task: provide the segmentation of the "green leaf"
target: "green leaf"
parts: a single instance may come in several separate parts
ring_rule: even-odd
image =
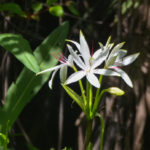
[[[120,96],[124,95],[126,93],[124,91],[117,87],[111,87],[105,90],[107,91],[107,92],[113,95]]]
[[[16,120],[23,109],[32,99],[38,92],[49,78],[50,72],[37,76],[32,72],[26,68],[24,68],[17,79],[16,83],[12,83],[8,90],[8,92],[6,98],[6,102],[2,110],[0,110],[0,130],[4,132],[7,121],[10,120],[10,128]],[[57,28],[42,42],[40,46],[37,47],[34,53],[34,54],[37,59],[39,64],[44,68],[48,67],[53,67],[57,62],[55,58],[49,56],[49,53],[54,50],[54,47],[59,46],[60,49],[62,49],[64,45],[64,44],[68,31],[69,24],[66,22],[61,25]]]
[[[67,86],[63,84],[62,85],[63,87],[69,96],[80,106],[83,111],[84,111],[84,107],[83,98],[77,94],[77,93]]]
[[[61,150],[72,150],[72,148],[68,148],[66,147]]]
[[[7,3],[5,4],[0,4],[0,11],[7,11],[13,14],[14,14],[18,15],[22,17],[26,17],[26,14],[25,13],[18,4],[14,3]]]
[[[0,34],[0,46],[1,46],[5,49],[12,53],[18,60],[24,64],[27,68],[36,73],[37,72],[39,71],[39,66],[37,61],[33,54],[30,46],[27,40],[24,39],[21,35],[5,33],[6,34]]]
[[[43,3],[37,2],[33,4],[32,7],[32,8],[34,12],[35,13],[39,12],[43,7]]]
[[[49,12],[53,15],[58,17],[62,17],[64,15],[64,11],[62,7],[63,6],[58,5],[54,5],[56,6],[53,6],[49,8]]]
[[[27,143],[28,150],[39,150],[39,149],[32,145],[28,144]]]
[[[46,0],[47,5],[50,5],[58,1],[59,0]]]
[[[76,8],[76,3],[72,1],[67,5],[67,7],[71,13],[77,16],[80,16],[80,14],[78,10]]]

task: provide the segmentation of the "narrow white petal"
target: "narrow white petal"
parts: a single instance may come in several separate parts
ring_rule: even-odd
[[[73,66],[73,56],[71,55],[68,56],[68,61],[70,66]]]
[[[59,69],[60,67],[61,69],[62,64],[61,64],[59,65],[58,65],[54,67],[47,69],[37,73],[36,75],[42,74],[46,72],[48,72]]]
[[[51,79],[50,79],[48,84],[50,89],[52,89],[52,86],[54,78],[56,74],[59,69],[59,68],[55,70],[52,74]]]
[[[95,69],[94,71],[93,69],[93,73],[98,74],[109,76],[120,76],[120,74],[114,71],[106,69]]]
[[[85,62],[85,64],[89,66],[89,61],[91,57],[89,48],[87,43],[81,30],[80,33],[80,52]]]
[[[79,51],[80,51],[80,44],[78,42],[71,40],[67,40],[67,41],[72,43],[75,44]]]
[[[124,60],[122,62],[123,66],[126,66],[130,64],[136,60],[136,59],[139,55],[139,53],[135,53],[137,54],[130,55],[122,59]]]
[[[66,84],[74,83],[75,82],[83,78],[86,74],[86,72],[84,71],[79,71],[74,73],[70,76],[69,76],[65,83]]]
[[[68,69],[67,65],[63,65],[60,69],[60,80],[63,84],[66,80],[67,74],[67,67]]]
[[[127,72],[126,74],[122,69],[117,68],[119,69],[115,69],[117,72],[121,74],[121,78],[126,82],[126,84],[132,88],[133,86],[132,82],[128,75],[127,76]]]
[[[102,49],[99,49],[95,51],[92,57],[93,59],[97,59],[99,55],[103,54],[102,53]]]
[[[91,73],[89,73],[86,75],[88,82],[89,80],[89,83],[97,88],[100,88],[100,84],[99,81],[95,75]]]
[[[83,62],[79,56],[75,53],[70,45],[67,45],[68,49],[74,60],[77,65],[82,69],[86,68],[85,67],[84,63]]]
[[[91,68],[93,69],[97,67],[103,63],[106,59],[109,53],[110,49],[109,48],[108,49],[101,51],[103,52],[98,54],[100,55],[96,58],[98,59],[93,60]]]

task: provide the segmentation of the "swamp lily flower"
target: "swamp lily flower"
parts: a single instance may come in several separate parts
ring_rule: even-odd
[[[101,65],[107,57],[110,50],[113,45],[106,45],[103,50],[101,49],[97,50],[92,56],[90,53],[90,51],[87,43],[82,32],[80,30],[80,44],[74,41],[70,40],[67,41],[71,42],[76,45],[76,46],[80,53],[79,55],[74,51],[70,45],[67,45],[70,53],[72,56],[74,61],[79,68],[83,70],[81,70],[77,71],[70,76],[66,81],[65,84],[69,84],[77,81],[81,79],[85,76],[89,82],[89,83],[97,88],[101,87],[98,79],[95,74],[99,74],[110,76],[120,76],[120,74],[114,71],[106,69],[98,69],[97,67]]]
[[[70,54],[68,57],[68,59],[60,52],[56,53],[59,55],[57,56],[54,54],[53,53],[54,57],[62,64],[56,66],[42,71],[36,74],[37,75],[52,71],[53,71],[51,78],[49,81],[49,86],[51,90],[52,88],[53,80],[55,76],[55,75],[60,68],[60,79],[62,83],[64,83],[66,79],[67,73],[67,68],[69,67],[73,67],[73,58]]]
[[[127,53],[127,50],[125,50],[121,49],[124,44],[125,43],[121,43],[117,45],[112,49],[112,50],[109,56],[105,62],[105,68],[110,69],[112,69],[120,74],[122,79],[125,81],[128,86],[133,87],[132,81],[131,80],[127,74],[127,73],[122,70],[121,67],[126,66],[134,62],[139,55],[139,53],[137,53],[124,57]]]

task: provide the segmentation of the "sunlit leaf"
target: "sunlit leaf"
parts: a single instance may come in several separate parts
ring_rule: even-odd
[[[57,5],[50,7],[49,10],[50,13],[55,16],[60,17],[64,15],[64,11],[62,7],[63,6]]]
[[[0,46],[1,46],[5,49],[12,53],[18,60],[24,64],[27,68],[36,73],[37,72],[38,72],[40,68],[39,67],[38,63],[32,52],[32,50],[27,40],[26,40],[20,35],[7,33],[5,34],[0,34]]]

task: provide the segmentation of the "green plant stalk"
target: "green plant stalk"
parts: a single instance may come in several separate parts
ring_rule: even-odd
[[[99,105],[102,97],[103,95],[106,91],[106,89],[103,89],[97,97],[97,98],[94,103],[92,111],[92,118],[96,117],[95,116]]]
[[[92,125],[93,119],[89,120],[87,120],[86,133],[85,137],[85,141],[84,150],[87,150],[88,146],[89,145],[92,133]]]
[[[100,135],[100,150],[103,150],[103,147],[104,135],[105,126],[103,117],[98,113],[96,114],[100,119],[101,126]]]
[[[82,81],[80,80],[79,79],[79,84],[82,95],[84,101],[85,107],[87,104],[87,99],[86,101],[85,91],[83,87]],[[73,69],[76,73],[77,71],[77,70],[75,66],[73,66]]]
[[[96,94],[95,101],[96,101],[100,92],[102,80],[103,79],[103,75],[100,75],[99,81],[100,85],[100,88],[97,89]]]

